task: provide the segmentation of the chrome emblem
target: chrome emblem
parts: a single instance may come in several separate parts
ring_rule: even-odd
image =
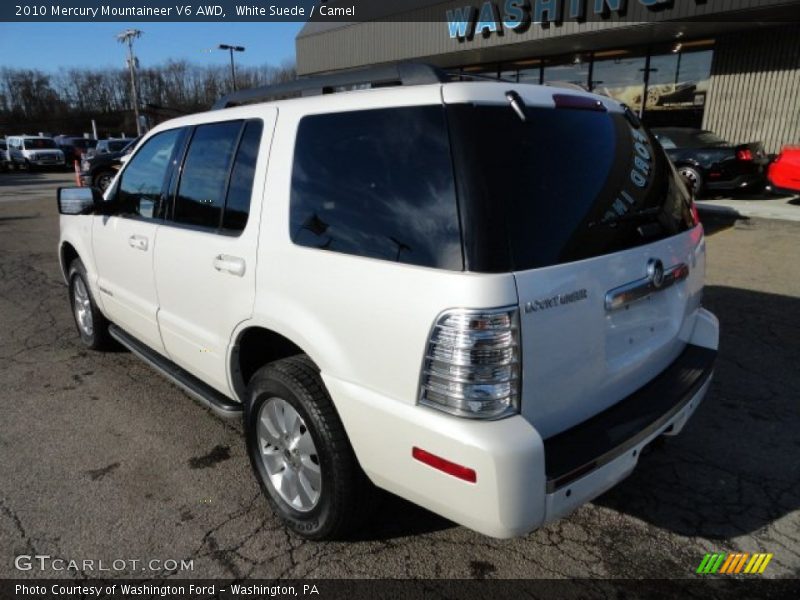
[[[658,259],[649,259],[647,266],[647,276],[655,289],[660,289],[664,283],[664,269],[662,261]]]

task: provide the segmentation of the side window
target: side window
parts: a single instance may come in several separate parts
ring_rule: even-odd
[[[229,121],[197,126],[194,132],[185,159],[175,202],[173,218],[175,222],[216,229],[220,226],[228,182],[228,177],[242,126],[242,121]]]
[[[236,156],[231,175],[229,188],[223,218],[222,226],[224,230],[235,232],[242,231],[247,223],[250,208],[255,170],[263,127],[262,121],[258,120],[246,122],[245,129]]]
[[[462,270],[463,264],[452,162],[443,108],[439,106],[417,106],[309,116],[300,121],[296,140],[290,202],[290,234],[294,244],[355,255],[417,265]]]
[[[174,129],[157,134],[147,141],[132,158],[123,172],[116,196],[119,214],[136,216],[152,219],[160,216],[162,192],[173,154],[180,143],[183,129]]]

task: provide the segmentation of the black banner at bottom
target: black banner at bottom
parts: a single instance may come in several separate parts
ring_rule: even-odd
[[[645,598],[652,600],[730,598],[796,598],[800,596],[800,579],[747,579],[714,577],[690,579],[593,580],[585,579],[559,580],[250,580],[243,581],[170,579],[150,580],[75,579],[61,580],[0,580],[0,597],[18,600],[155,599],[180,600],[242,600],[303,598],[307,600],[369,600],[387,598],[394,600],[430,599],[453,600],[495,600],[499,598],[564,599],[585,599],[604,598],[615,600]]]

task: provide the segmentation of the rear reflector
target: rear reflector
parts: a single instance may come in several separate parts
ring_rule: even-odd
[[[472,469],[462,466],[430,453],[417,447],[412,447],[412,457],[421,462],[436,469],[460,479],[472,483],[476,483],[477,479],[476,472]]]
[[[601,101],[593,98],[568,94],[553,94],[554,103],[556,108],[563,108],[601,111],[606,112],[607,108]]]

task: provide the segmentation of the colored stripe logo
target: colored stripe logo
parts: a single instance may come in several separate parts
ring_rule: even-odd
[[[762,574],[773,557],[773,553],[734,553],[730,554],[722,553],[710,553],[705,555],[696,571],[699,574],[737,574],[741,573],[748,574]]]

